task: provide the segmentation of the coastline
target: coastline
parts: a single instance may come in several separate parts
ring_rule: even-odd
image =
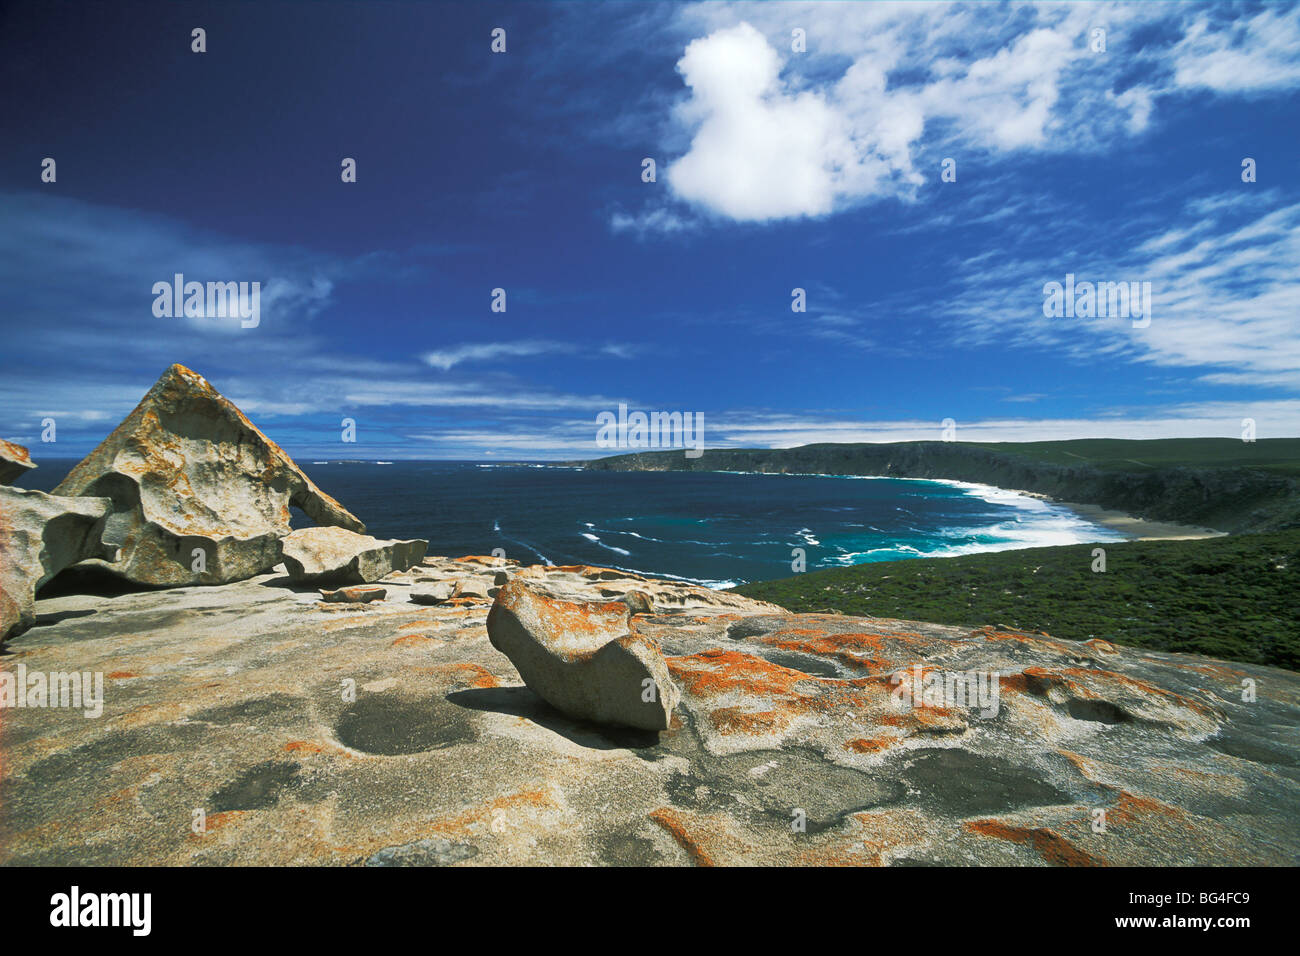
[[[1133,540],[1147,541],[1158,540],[1193,540],[1227,536],[1229,532],[1189,525],[1140,518],[1118,510],[1104,508],[1098,505],[1060,500],[1044,494],[1028,491],[1018,490],[1014,493],[1033,497],[1069,509],[1080,517],[1107,528],[1132,536]]]
[[[1130,540],[1148,541],[1159,540],[1194,540],[1226,536],[1231,533],[1203,527],[1141,518],[1120,510],[1105,508],[1095,504],[1067,501],[1042,493],[1021,489],[1011,489],[979,482],[939,478],[917,478],[887,475],[848,475],[823,473],[751,472],[720,470],[714,473],[733,474],[765,474],[841,478],[865,480],[892,480],[925,482],[943,484],[954,487],[988,491],[990,500],[1018,496],[1028,497],[1068,509],[1080,518],[1114,531],[1130,536]],[[1028,548],[1018,548],[1006,550],[1024,550]]]

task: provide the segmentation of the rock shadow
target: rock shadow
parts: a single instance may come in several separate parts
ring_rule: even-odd
[[[167,589],[171,585],[161,586],[141,584],[130,580],[98,564],[82,563],[66,568],[39,588],[36,593],[36,599],[81,595],[111,598],[128,594],[152,592]]]
[[[525,718],[583,747],[596,750],[614,750],[619,749],[640,750],[657,747],[660,743],[660,732],[602,725],[572,719],[551,706],[526,686],[468,689],[447,694],[447,701],[464,708]]]
[[[41,614],[36,615],[32,628],[36,628],[53,625],[65,620],[86,617],[98,612],[94,609],[83,609]]]

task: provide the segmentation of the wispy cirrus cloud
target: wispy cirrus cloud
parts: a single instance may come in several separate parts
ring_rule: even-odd
[[[552,340],[515,340],[510,341],[479,343],[469,343],[423,353],[421,359],[429,366],[446,371],[460,364],[472,362],[489,362],[515,358],[525,358],[548,355],[586,355],[592,357],[630,358],[634,351],[632,346],[615,343],[589,347],[580,343]]]
[[[962,346],[1012,345],[1050,348],[1081,361],[1134,362],[1170,368],[1196,369],[1201,382],[1212,384],[1247,384],[1300,389],[1300,336],[1296,335],[1297,305],[1300,301],[1300,202],[1279,203],[1280,194],[1244,184],[1220,196],[1231,201],[1215,202],[1201,198],[1185,203],[1173,226],[1135,217],[1131,235],[1099,234],[1089,241],[1063,222],[1059,244],[1038,233],[1035,238],[1052,254],[1029,247],[959,264],[953,274],[953,294],[926,305],[927,315],[941,315]],[[1066,319],[1043,316],[1043,283],[1063,281],[1070,272],[1080,281],[1150,281],[1154,309],[1150,325],[1140,328],[1120,318]]]

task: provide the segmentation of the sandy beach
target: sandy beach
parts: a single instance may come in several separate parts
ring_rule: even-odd
[[[1058,500],[1049,496],[1032,492],[1017,492],[1041,499],[1068,508],[1085,519],[1132,536],[1136,540],[1189,540],[1224,536],[1226,532],[1194,526],[1139,518],[1120,511],[1103,508],[1097,505]]]

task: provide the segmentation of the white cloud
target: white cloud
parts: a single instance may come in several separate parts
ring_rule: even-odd
[[[620,210],[614,211],[609,220],[611,230],[616,233],[633,233],[639,237],[655,234],[672,234],[692,231],[698,226],[694,221],[664,207],[654,207],[637,214],[630,214]]]
[[[1146,439],[1198,437],[1241,438],[1242,418],[1254,418],[1258,428],[1257,438],[1292,437],[1300,433],[1300,399],[1271,402],[1211,402],[1140,410],[1130,414],[1042,419],[1004,417],[964,420],[956,408],[953,416],[957,423],[956,440],[974,442],[1008,442],[1066,440],[1088,438]],[[743,416],[725,413],[707,417],[706,446],[783,448],[815,443],[937,441],[942,439],[942,424],[937,420],[840,420],[779,414]]]
[[[958,289],[943,306],[927,301],[926,314],[945,313],[959,329],[958,346],[1046,346],[1088,362],[1139,362],[1169,368],[1205,368],[1200,380],[1206,384],[1267,386],[1300,389],[1300,336],[1296,335],[1297,305],[1300,301],[1300,202],[1269,209],[1277,198],[1263,192],[1252,198],[1233,188],[1234,203],[1191,201],[1174,218],[1180,224],[1147,232],[1128,242],[1114,236],[1099,237],[1091,248],[1068,245],[1045,232],[1038,238],[1042,247],[1072,250],[1054,255],[1003,253],[996,264],[972,260],[958,267]],[[1153,302],[1150,325],[1142,329],[1121,318],[1081,319],[1045,318],[1042,314],[1042,285],[1049,281],[1063,282],[1067,273],[1074,273],[1078,282],[1150,282]]]
[[[585,349],[577,343],[547,340],[520,340],[504,342],[484,343],[470,343],[424,353],[421,357],[426,364],[445,371],[465,362],[486,362],[509,358],[520,358],[551,354],[581,354],[585,351],[593,351],[597,354],[620,358],[630,358],[634,352],[630,346],[616,343]]]
[[[689,95],[675,111],[678,128],[669,138],[689,137],[689,149],[668,167],[667,180],[676,199],[729,220],[753,222],[823,216],[876,198],[913,196],[923,178],[937,176],[938,158],[960,152],[1106,150],[1150,129],[1161,97],[1250,93],[1293,88],[1300,83],[1300,7],[1249,12],[1232,6],[1212,24],[1202,10],[1175,5],[1132,3],[1067,4],[787,3],[747,2],[692,4],[680,14],[678,27],[696,32],[677,65]],[[633,218],[619,213],[610,221],[614,230],[679,231],[684,217],[664,206]],[[1182,37],[1174,44],[1137,43],[1133,36],[1145,26]],[[791,51],[792,26],[807,30],[807,53]],[[1106,30],[1106,53],[1093,53],[1089,46],[1093,28]]]
[[[733,219],[754,221],[829,213],[838,199],[873,191],[879,181],[890,173],[891,165],[864,135],[871,129],[860,129],[822,93],[789,89],[780,79],[780,58],[762,35],[746,22],[691,42],[677,66],[693,96],[681,110],[686,121],[699,123],[688,152],[668,168],[668,181],[676,195]],[[876,80],[860,71],[850,77],[854,94],[867,99]],[[892,129],[908,126],[908,117],[892,117]],[[897,132],[885,149],[897,147]],[[878,117],[874,126],[891,124]]]
[[[1238,20],[1213,30],[1205,17],[1198,18],[1178,45],[1175,55],[1175,81],[1182,87],[1202,87],[1225,93],[1254,92],[1295,85],[1300,78],[1300,8],[1293,5],[1289,10],[1266,9],[1250,18]]]

